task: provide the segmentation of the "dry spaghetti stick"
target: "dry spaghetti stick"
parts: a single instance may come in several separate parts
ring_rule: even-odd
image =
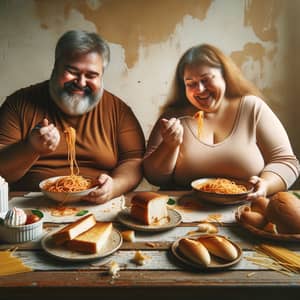
[[[273,261],[270,261],[267,257],[263,259],[253,258],[249,257],[245,257],[245,259],[255,264],[281,273],[285,275],[292,276],[294,272],[282,265],[277,262]]]

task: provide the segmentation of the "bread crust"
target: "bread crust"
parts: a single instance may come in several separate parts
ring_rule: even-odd
[[[168,196],[166,195],[159,194],[154,192],[148,192],[144,191],[146,192],[139,192],[135,194],[131,200],[131,204],[144,207],[148,205],[148,203],[156,198],[162,198],[166,200],[168,200]]]
[[[210,254],[206,248],[200,241],[186,238],[184,238],[180,240],[178,244],[178,248],[183,255],[188,259],[198,264],[205,265],[203,266],[207,266],[210,264],[211,260]]]
[[[269,199],[264,197],[259,197],[251,201],[251,211],[261,213],[259,214],[265,215],[266,209],[269,203]]]
[[[208,237],[199,237],[198,240],[199,241],[207,248],[210,253],[227,261],[231,261],[235,260],[238,256],[238,252],[236,248],[231,242],[224,238],[220,236],[210,236]]]
[[[107,241],[110,234],[111,234],[112,230],[113,227],[111,222],[97,222],[93,227],[71,240],[66,243],[67,247],[72,250],[88,253],[96,253],[100,251]]]
[[[132,217],[136,219],[142,223],[146,225],[150,225],[156,222],[158,222],[164,218],[168,217],[168,214],[166,204],[169,196],[151,192],[139,192],[132,198],[131,202],[132,204],[130,213]],[[162,201],[161,205],[162,204],[160,213],[154,212],[150,208],[152,203],[156,203],[154,201],[159,202],[157,201]]]
[[[248,210],[246,208],[241,212],[240,217],[241,221],[242,221],[257,228],[263,228],[268,222],[265,216],[258,212],[254,211]]]
[[[55,243],[55,244],[59,245],[69,240],[71,240],[80,234],[88,230],[96,224],[96,220],[94,215],[93,214],[89,214],[68,225],[64,227],[60,230],[58,232],[54,233],[52,237]]]
[[[279,192],[271,197],[270,201],[266,210],[266,216],[269,221],[275,224],[278,232],[279,233],[293,234],[300,233],[300,199],[288,192]]]

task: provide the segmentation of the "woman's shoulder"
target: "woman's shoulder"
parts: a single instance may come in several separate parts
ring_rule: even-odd
[[[263,108],[268,106],[267,104],[262,98],[255,95],[245,95],[243,99],[243,104],[246,109],[251,110],[259,110],[263,109]]]

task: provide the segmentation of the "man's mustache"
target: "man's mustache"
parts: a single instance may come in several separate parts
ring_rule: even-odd
[[[81,87],[76,84],[76,82],[72,81],[68,82],[67,81],[64,85],[64,90],[65,88],[68,92],[77,91],[75,90],[83,91],[85,95],[88,95],[92,93],[92,91],[90,87],[89,86]]]

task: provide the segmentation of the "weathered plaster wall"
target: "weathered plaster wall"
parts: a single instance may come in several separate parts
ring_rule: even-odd
[[[0,0],[0,104],[4,101],[5,97],[15,90],[26,85],[48,79],[53,64],[55,43],[60,35],[67,30],[75,28],[98,32],[109,42],[112,52],[112,61],[105,75],[105,84],[106,88],[125,100],[134,110],[141,123],[147,138],[154,122],[157,118],[160,106],[164,103],[177,61],[184,51],[190,46],[204,42],[216,45],[233,58],[243,71],[247,78],[251,79],[266,95],[270,106],[280,118],[287,130],[296,154],[300,157],[298,98],[300,91],[298,76],[300,69],[300,20],[300,0],[147,0],[23,0]]]

